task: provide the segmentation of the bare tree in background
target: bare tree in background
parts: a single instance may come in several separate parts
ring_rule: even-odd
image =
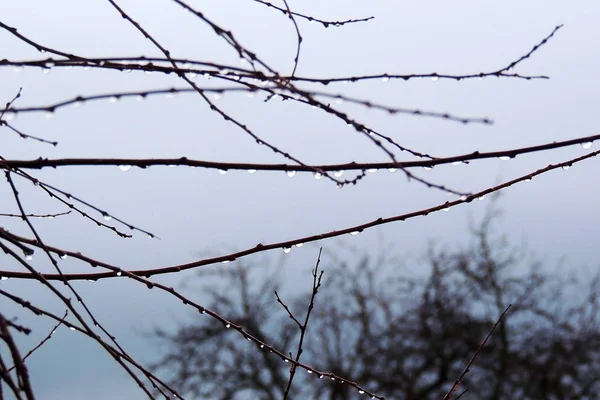
[[[315,395],[342,399],[355,392],[377,398],[401,392],[407,396],[432,396],[444,393],[441,383],[429,382],[431,369],[444,373],[442,382],[458,378],[465,355],[473,351],[472,342],[456,341],[457,349],[429,348],[428,359],[414,359],[413,370],[382,350],[397,346],[407,353],[441,339],[441,322],[468,326],[474,336],[489,330],[491,321],[501,317],[500,308],[508,299],[495,296],[491,312],[474,321],[466,309],[475,305],[484,284],[502,283],[484,264],[469,258],[447,260],[438,253],[431,263],[438,264],[419,303],[401,313],[378,304],[384,296],[368,269],[353,271],[357,278],[340,281],[326,291],[326,301],[317,302],[313,317],[318,320],[329,317],[350,323],[359,318],[372,320],[354,339],[357,343],[350,355],[325,346],[325,351],[307,350],[311,365],[301,362],[299,353],[289,354],[289,347],[296,337],[280,325],[281,333],[261,332],[263,318],[270,318],[261,307],[236,311],[235,299],[220,295],[220,307],[205,307],[158,280],[158,276],[236,260],[252,254],[278,249],[288,252],[294,246],[349,234],[353,235],[376,226],[398,222],[455,207],[560,168],[567,168],[597,155],[600,151],[589,151],[576,158],[559,161],[493,187],[457,189],[419,177],[415,170],[464,162],[470,168],[488,159],[513,158],[580,144],[586,151],[600,135],[490,152],[477,151],[445,157],[432,156],[427,149],[414,149],[403,145],[399,139],[367,126],[336,103],[345,102],[395,115],[411,115],[467,124],[491,124],[490,119],[465,117],[444,112],[399,108],[347,96],[331,86],[344,82],[356,85],[371,80],[445,79],[459,81],[489,77],[520,80],[547,79],[546,75],[522,75],[518,67],[535,53],[560,29],[559,25],[536,44],[528,44],[514,52],[523,55],[487,71],[453,75],[441,72],[398,75],[394,71],[365,76],[301,76],[296,69],[302,58],[302,28],[305,23],[316,22],[327,28],[360,23],[377,23],[371,17],[331,22],[290,9],[287,0],[278,5],[256,0],[263,11],[285,16],[296,33],[295,56],[290,71],[281,71],[244,44],[244,40],[197,9],[180,0],[171,3],[211,30],[236,57],[231,65],[208,60],[179,58],[115,0],[106,0],[115,12],[115,19],[131,26],[160,52],[160,57],[142,57],[136,55],[96,57],[59,48],[0,18],[0,29],[17,39],[22,46],[37,49],[41,55],[37,59],[19,60],[0,59],[0,68],[49,70],[59,68],[121,71],[150,75],[148,79],[167,73],[178,78],[181,86],[99,94],[83,94],[41,105],[22,104],[21,91],[8,101],[0,114],[1,135],[17,134],[21,138],[57,146],[57,140],[23,131],[19,122],[33,113],[45,113],[50,119],[58,109],[97,101],[187,93],[200,99],[204,105],[251,139],[280,156],[282,163],[272,164],[190,159],[184,154],[177,158],[77,158],[48,159],[43,153],[31,160],[9,159],[0,153],[0,164],[11,199],[2,202],[1,218],[18,218],[26,234],[0,229],[0,248],[5,256],[0,276],[4,279],[34,280],[52,292],[70,314],[69,319],[60,316],[64,313],[0,288],[0,295],[16,306],[2,314],[24,309],[86,336],[103,348],[149,398],[183,397],[189,391],[202,390],[181,381],[183,388],[167,383],[128,354],[125,346],[107,330],[72,283],[81,280],[129,279],[148,288],[163,292],[219,324],[206,326],[203,335],[218,345],[214,354],[230,354],[227,365],[202,370],[212,381],[202,383],[235,396],[235,390],[256,390],[255,382],[263,382],[262,395],[272,399],[282,397],[295,395],[294,377],[308,385],[297,385],[298,390],[317,390]],[[310,173],[342,188],[361,183],[369,170],[398,171],[414,184],[450,194],[452,199],[434,206],[351,225],[334,227],[328,231],[288,238],[184,264],[171,264],[136,270],[85,255],[74,249],[57,247],[50,237],[42,237],[36,227],[36,218],[55,218],[56,230],[61,229],[61,219],[77,215],[123,238],[140,233],[155,238],[154,234],[105,209],[94,200],[77,196],[77,188],[61,188],[35,176],[35,170],[71,166],[113,166],[126,170],[133,167],[147,168],[166,165],[226,171],[239,170],[266,173]],[[216,103],[214,98],[231,93],[245,93],[260,101],[285,100],[342,122],[381,152],[381,161],[368,163],[310,164],[299,158],[282,142],[273,142]],[[498,346],[493,347],[499,364],[474,364],[485,373],[492,374],[494,367],[505,373],[525,362],[544,365],[544,360],[536,358],[535,348],[522,349],[516,353],[534,352],[521,362],[515,357],[516,350],[499,344],[510,334],[506,325],[499,324]],[[239,375],[246,386],[219,381],[223,369],[234,364],[239,350],[266,369]],[[37,192],[55,203],[59,211],[31,210],[19,191],[24,184],[34,185]],[[351,299],[365,303],[351,311],[339,305],[339,286],[356,291]],[[346,335],[342,325],[331,323],[312,333],[323,340]],[[222,265],[222,270],[238,280],[240,289],[247,287],[243,267]],[[3,379],[18,398],[31,395],[28,385],[12,384],[6,374]],[[535,308],[526,297],[510,316],[510,322]],[[65,272],[60,262],[67,257],[80,262],[81,272]],[[550,330],[536,333],[535,345],[553,344]],[[302,337],[311,324],[290,311]],[[496,393],[509,392],[511,380],[498,377]],[[48,261],[46,270],[36,270],[30,262],[33,256]],[[283,360],[291,365],[290,374],[270,372]],[[477,394],[487,395],[483,384],[475,380],[469,384]],[[14,373],[26,377],[26,366],[16,358]],[[417,331],[424,342],[404,342],[403,334],[413,337]],[[382,378],[387,370],[399,372],[387,381]],[[416,332],[397,332],[404,323]],[[463,285],[448,285],[449,280],[464,279]],[[522,296],[530,295],[533,287],[522,287]],[[313,301],[319,284],[315,273]],[[587,330],[574,337],[587,339]],[[327,386],[314,374],[331,381]],[[481,357],[493,357],[483,350]],[[368,371],[361,364],[374,366]],[[528,277],[524,284],[534,285]]]
[[[592,399],[600,388],[600,310],[597,299],[600,294],[599,276],[586,282],[556,277],[537,260],[532,260],[523,247],[514,247],[492,229],[494,214],[490,213],[473,232],[473,243],[463,248],[444,250],[432,246],[425,261],[427,273],[421,279],[408,271],[401,261],[390,260],[390,251],[375,260],[366,255],[356,261],[348,261],[342,256],[328,263],[304,349],[305,363],[319,366],[340,376],[352,377],[371,391],[396,399],[442,399],[488,332],[511,302],[512,308],[495,330],[460,385],[460,391],[467,390],[464,399]],[[167,351],[156,366],[173,374],[172,383],[193,398],[238,399],[249,398],[282,399],[287,379],[285,364],[265,353],[256,353],[252,345],[239,340],[235,334],[222,334],[222,326],[212,321],[190,319],[173,332],[159,329],[154,334]],[[283,349],[292,348],[300,333],[275,301],[273,290],[280,291],[281,280],[257,282],[251,265],[239,265],[234,268],[199,273],[198,281],[213,298],[211,306],[257,336]],[[324,377],[316,383],[305,373],[298,381],[294,398],[333,400],[360,399],[362,395],[349,385]],[[291,301],[294,311],[306,308],[308,296],[302,295]],[[229,287],[229,296],[223,297],[215,287]]]

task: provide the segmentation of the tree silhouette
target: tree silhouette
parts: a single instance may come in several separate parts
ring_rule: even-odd
[[[426,258],[427,272],[422,278],[408,273],[399,260],[391,260],[388,253],[375,260],[366,255],[356,261],[347,261],[342,257],[329,263],[304,342],[304,362],[359,382],[370,391],[397,399],[443,399],[487,334],[495,325],[495,329],[460,382],[459,391],[466,390],[465,398],[490,399],[591,399],[600,387],[599,346],[600,334],[598,298],[600,281],[598,276],[586,283],[553,275],[551,268],[530,257],[524,248],[514,246],[493,230],[494,212],[489,212],[477,229],[473,229],[473,243],[463,248],[444,250],[432,246]],[[211,321],[190,319],[173,332],[156,329],[155,336],[168,350],[155,367],[173,373],[172,384],[193,398],[238,399],[248,398],[279,399],[283,397],[289,366],[265,352],[256,352],[253,344],[238,340],[237,335],[223,335],[221,326]],[[201,272],[198,277],[213,299],[210,307],[227,315],[254,335],[291,353],[300,333],[285,313],[278,312],[273,290],[280,291],[281,280],[260,281],[251,277],[252,265],[240,265],[230,269],[216,269],[209,277]],[[325,376],[316,383],[304,373],[292,398],[336,399],[361,399],[361,393],[351,386]],[[306,306],[306,294],[292,300],[294,311]],[[230,289],[226,298],[215,288],[222,285]],[[512,303],[511,309],[497,325],[497,320]]]
[[[533,377],[522,371],[538,371],[537,382],[548,380],[552,384],[529,385],[523,396],[543,396],[553,387],[572,397],[595,389],[595,382],[583,383],[583,365],[593,365],[571,349],[594,341],[593,316],[581,308],[567,309],[567,313],[554,313],[546,307],[557,303],[538,304],[537,286],[547,288],[551,279],[539,273],[517,279],[502,277],[505,260],[492,254],[484,233],[480,233],[480,253],[431,253],[432,274],[425,282],[405,281],[409,288],[394,292],[396,281],[379,282],[373,266],[366,258],[358,269],[342,265],[333,268],[323,288],[315,266],[313,291],[305,319],[296,316],[300,306],[295,303],[285,311],[296,325],[289,327],[262,306],[271,303],[271,282],[264,282],[258,294],[253,291],[243,257],[273,250],[288,252],[305,244],[357,233],[382,225],[397,223],[456,207],[561,168],[565,169],[600,154],[590,148],[600,134],[519,147],[434,156],[435,148],[415,149],[393,134],[378,130],[347,105],[392,116],[437,119],[450,123],[489,125],[493,122],[487,117],[468,117],[449,112],[405,108],[353,96],[343,88],[376,80],[393,81],[400,85],[409,80],[462,81],[496,78],[524,82],[548,79],[545,75],[519,73],[519,67],[546,45],[562,26],[540,35],[541,40],[514,50],[518,56],[488,70],[455,74],[436,72],[402,74],[391,71],[333,76],[301,74],[304,24],[315,22],[323,28],[342,28],[352,24],[376,23],[371,16],[329,21],[294,9],[285,0],[279,5],[260,0],[252,2],[257,11],[282,16],[295,33],[294,56],[288,71],[253,50],[236,31],[182,0],[166,2],[217,38],[227,56],[222,60],[178,57],[142,20],[113,0],[106,1],[115,18],[105,25],[123,23],[151,45],[156,54],[142,57],[137,50],[127,54],[95,55],[94,46],[85,44],[85,54],[47,42],[48,38],[0,18],[0,32],[23,49],[34,50],[29,59],[0,59],[1,70],[89,70],[89,86],[72,98],[53,98],[37,105],[19,91],[9,97],[0,112],[0,134],[52,148],[60,144],[45,132],[33,134],[22,121],[39,112],[52,119],[59,110],[105,102],[185,95],[200,101],[203,111],[219,117],[258,147],[277,157],[257,161],[194,158],[186,153],[176,157],[85,157],[78,153],[58,159],[37,146],[31,160],[16,156],[2,141],[0,166],[5,178],[0,214],[0,249],[4,255],[0,279],[36,282],[61,305],[37,304],[17,287],[0,287],[0,296],[15,309],[2,310],[0,328],[8,353],[0,352],[1,382],[19,399],[34,399],[23,351],[19,352],[11,333],[28,333],[27,328],[11,321],[18,309],[53,322],[53,330],[39,334],[37,349],[49,342],[56,329],[65,327],[88,338],[103,349],[148,398],[180,398],[191,395],[234,397],[248,390],[266,398],[313,396],[340,399],[362,393],[377,399],[384,393],[414,398],[441,396],[450,381],[460,377],[466,356],[496,322],[499,334],[490,336],[494,345],[477,353],[485,362],[475,364],[464,380],[475,394],[488,397],[489,383],[494,383],[493,393],[502,396]],[[82,189],[50,183],[55,169],[99,167],[154,169],[162,165],[194,170],[239,171],[283,175],[310,174],[342,189],[365,182],[369,172],[384,171],[404,176],[410,183],[450,196],[447,201],[426,203],[413,210],[308,232],[293,231],[290,235],[230,252],[182,263],[177,260],[135,268],[106,257],[87,255],[40,229],[37,219],[52,219],[54,232],[63,232],[66,222],[78,217],[107,234],[125,238],[140,234],[157,240],[156,234],[81,194]],[[168,355],[163,361],[178,366],[178,379],[171,385],[136,359],[95,314],[78,282],[125,279],[162,293],[203,315],[207,324],[181,331],[176,338],[160,331],[186,352]],[[241,95],[249,102],[259,101],[268,118],[276,100],[340,123],[351,135],[356,135],[381,155],[376,161],[326,159],[319,162],[306,161],[297,148],[252,126],[237,112],[218,102],[223,96]],[[476,164],[499,159],[519,159],[576,145],[584,148],[585,154],[557,161],[493,186],[456,188],[420,176],[420,170],[462,164],[476,177]],[[239,299],[212,291],[216,303],[209,308],[161,281],[160,277],[217,263],[241,291]],[[91,88],[98,74],[128,75],[145,78],[149,84],[130,90],[97,93]],[[535,325],[515,338],[510,326],[524,316],[540,318],[555,331]],[[499,322],[502,309],[515,295],[521,296],[505,325]],[[555,372],[547,370],[550,354],[562,363],[561,351],[574,358]],[[173,86],[150,86],[165,77],[173,79]],[[516,349],[507,345],[514,342],[523,344],[535,340],[528,348]],[[461,331],[444,332],[450,320]],[[566,332],[572,332],[572,341],[563,349]],[[573,382],[555,379],[566,371]],[[236,216],[223,222],[235,230]],[[206,377],[202,383],[189,378],[196,373]],[[196,356],[201,347],[210,365]],[[472,311],[478,307],[489,307],[477,317]],[[89,233],[78,230],[72,234],[85,239]],[[78,271],[66,267],[67,262],[78,265]],[[388,349],[402,349],[402,358]],[[291,354],[291,344],[298,343],[298,350]],[[221,379],[228,370],[233,379]],[[487,264],[497,261],[496,270]],[[199,123],[190,116],[190,125]],[[301,348],[307,349],[301,361]],[[360,331],[349,329],[358,324]]]

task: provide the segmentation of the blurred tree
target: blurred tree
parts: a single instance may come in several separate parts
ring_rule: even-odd
[[[464,248],[448,251],[432,246],[427,256],[428,271],[422,278],[398,272],[400,264],[384,257],[374,261],[367,256],[350,264],[338,257],[326,271],[323,287],[316,299],[304,344],[304,361],[313,367],[352,379],[371,391],[395,399],[442,399],[509,304],[511,308],[481,351],[452,398],[467,390],[464,399],[594,399],[600,388],[600,335],[598,298],[600,282],[597,276],[586,284],[549,273],[549,268],[536,260],[526,267],[529,257],[525,249],[511,246],[504,236],[494,234],[492,224],[498,213],[491,211],[472,232],[474,241]],[[193,323],[182,325],[173,333],[158,329],[153,333],[169,349],[154,367],[173,373],[172,383],[190,397],[218,399],[283,399],[290,367],[267,351],[255,351],[255,345],[205,319],[193,319]],[[227,295],[205,275],[206,289],[212,296],[212,307],[268,343],[291,352],[300,334],[282,310],[276,306],[272,292],[281,286],[277,276],[256,286],[248,266],[240,263],[237,267],[210,272],[226,283]],[[294,382],[290,398],[343,400],[362,398],[354,387],[328,378],[319,379],[302,371]],[[301,296],[291,303],[290,310],[306,309],[306,299]]]

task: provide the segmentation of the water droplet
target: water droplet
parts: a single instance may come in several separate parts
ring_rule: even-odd
[[[117,96],[112,96],[108,98],[108,101],[111,103],[117,103],[119,99]]]
[[[116,275],[118,276],[122,276],[122,271],[120,270],[118,271],[117,271]]]
[[[373,173],[378,171],[378,169],[376,168],[372,168],[367,170],[369,173]]]
[[[438,81],[439,79],[439,77],[437,76],[432,76],[431,79],[433,81]]]
[[[358,392],[359,394],[363,394],[366,392],[363,390],[359,390]]]
[[[247,337],[245,338],[249,341],[253,340],[249,337]]]
[[[105,221],[110,221],[112,218],[109,214],[105,213],[102,214]]]
[[[528,178],[523,181],[525,182],[531,182],[531,178]]]
[[[226,264],[232,261],[230,260],[225,260],[220,262],[222,263],[220,264]]]
[[[231,326],[230,322],[229,324],[228,322],[225,326],[225,328],[230,328]]]
[[[261,344],[260,347],[261,349],[264,348],[264,344]]]
[[[130,73],[132,72],[132,69],[128,68],[123,70],[125,71],[123,72]]]
[[[7,121],[11,121],[15,119],[17,115],[16,113],[10,112],[6,112],[4,115],[4,119]]]
[[[255,169],[250,169],[246,171],[251,174],[254,174],[258,171]]]
[[[40,49],[38,50],[42,53],[46,53],[46,50],[44,49]]]
[[[422,168],[425,169],[423,170],[429,171],[433,169],[434,168],[430,166],[426,166]]]
[[[285,254],[289,254],[291,251],[291,247],[285,247],[284,246],[283,251]]]
[[[382,82],[387,82],[391,79],[387,76],[382,77]]]
[[[393,173],[397,172],[397,168],[390,168],[387,170],[391,173]]]
[[[461,195],[460,198],[461,201],[465,201],[467,200],[467,196],[465,195]]]
[[[485,199],[485,195],[483,195],[479,197],[478,198],[479,201],[483,201]]]
[[[337,104],[342,104],[343,102],[343,98],[339,97],[337,97],[335,101],[336,101]]]
[[[581,144],[582,148],[586,150],[591,148],[592,144],[592,142],[586,142]]]
[[[353,231],[349,233],[351,234],[349,235],[355,236],[359,234],[361,232],[359,231]]]
[[[303,246],[305,244],[303,243],[299,243],[295,245],[298,249],[299,248]]]
[[[119,168],[121,171],[125,172],[130,170],[132,166],[130,165],[120,165]]]
[[[457,166],[455,165],[459,165],[463,162],[459,161],[454,161],[456,162],[452,162],[451,164]]]
[[[309,374],[312,374],[312,371],[311,370],[307,370],[308,375]]]
[[[220,100],[222,97],[223,96],[219,93],[214,93],[213,95],[213,99],[216,100]]]
[[[565,165],[561,167],[563,168],[562,169],[566,171],[567,170],[570,168],[570,165]]]
[[[151,75],[152,73],[152,71],[148,70],[146,70],[145,73],[147,75]]]
[[[62,254],[58,257],[63,260],[67,258],[68,257],[67,254]]]
[[[449,211],[450,207],[446,207],[442,210],[446,212]]]
[[[321,374],[320,374],[319,377],[319,379],[321,379],[325,376]]]
[[[228,171],[227,170],[219,169],[219,173],[222,175],[228,174],[227,173]]]
[[[136,100],[140,101],[144,100],[146,96],[144,95],[137,95],[135,96]]]
[[[205,309],[204,308],[200,308],[199,313],[204,314],[205,313]]]
[[[51,69],[46,67],[42,67],[42,70],[43,74],[48,74],[51,70]]]
[[[50,120],[48,119],[52,119],[54,116],[54,112],[52,111],[48,111],[44,113],[44,118]]]
[[[32,261],[33,259],[33,255],[31,254],[27,255],[26,254],[25,259],[28,261]]]
[[[72,326],[68,328],[72,331],[76,331],[76,328]]]
[[[499,160],[505,161],[510,160],[511,157],[507,156],[502,156],[498,158],[500,159]]]
[[[284,362],[288,363],[290,361],[288,359],[284,359]]]
[[[247,62],[248,61],[244,58],[240,58],[239,62],[242,64],[246,64]]]
[[[0,276],[0,281],[4,281],[10,279],[8,277],[2,276],[1,278]]]
[[[342,176],[344,172],[345,171],[336,171],[335,173],[334,171],[334,176],[338,178]]]
[[[321,179],[324,176],[321,173],[317,172],[314,173],[314,178],[317,180]]]
[[[172,99],[176,97],[176,92],[168,92],[166,95],[166,96],[168,99]]]
[[[290,178],[295,176],[296,175],[296,171],[287,171],[286,173],[289,178],[290,176]]]
[[[22,71],[23,69],[23,67],[21,66],[15,66],[13,69],[14,72],[17,73]]]

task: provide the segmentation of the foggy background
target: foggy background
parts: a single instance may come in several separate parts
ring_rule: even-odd
[[[565,25],[549,43],[515,69],[519,74],[548,75],[551,80],[486,79],[457,82],[443,80],[379,81],[312,87],[393,106],[444,112],[467,117],[490,117],[495,125],[462,124],[419,117],[393,115],[348,104],[334,104],[355,119],[395,139],[404,146],[439,156],[515,148],[597,134],[600,97],[599,2],[591,1],[398,2],[385,0],[364,2],[314,1],[290,2],[292,10],[330,21],[375,16],[372,21],[328,29],[298,19],[303,41],[297,75],[322,78],[382,73],[432,73],[464,74],[495,71],[518,59],[561,23]],[[454,198],[414,182],[408,183],[402,172],[377,171],[355,186],[339,189],[331,182],[302,172],[289,179],[284,173],[231,171],[224,176],[214,170],[156,167],[121,172],[117,167],[66,167],[30,173],[160,237],[157,241],[137,232],[132,239],[122,239],[76,215],[33,222],[46,242],[133,270],[178,264],[280,240],[289,240],[437,205]],[[43,113],[20,114],[13,124],[24,132],[60,142],[56,148],[21,138],[5,129],[0,131],[0,154],[7,159],[79,157],[179,157],[215,161],[250,162],[287,162],[208,109],[198,95],[182,94],[171,99],[156,95],[143,101],[124,99],[115,104],[103,100],[60,109],[48,120]],[[555,171],[505,190],[498,204],[506,211],[500,228],[516,243],[524,242],[553,269],[564,256],[564,268],[587,273],[598,268],[598,239],[600,232],[598,161],[592,158],[564,171]],[[89,57],[160,55],[156,49],[105,1],[38,1],[0,2],[0,20],[40,44]],[[388,161],[385,155],[351,127],[320,111],[274,99],[264,104],[264,94],[251,98],[242,93],[225,95],[218,104],[261,136],[306,163]],[[27,362],[38,399],[144,399],[138,387],[97,344],[62,326]],[[160,349],[143,335],[154,326],[167,328],[186,318],[202,318],[166,294],[123,279],[73,283],[97,317],[138,362],[156,359]],[[480,218],[489,198],[449,210],[369,230],[357,236],[319,242],[293,249],[286,257],[287,278],[309,291],[310,273],[320,246],[334,252],[341,241],[374,255],[388,244],[409,260],[418,260],[432,238],[449,247],[468,241],[468,220]],[[0,69],[0,100],[6,104],[22,86],[24,92],[15,107],[45,105],[82,95],[186,86],[174,77],[145,73],[55,68],[45,75],[38,67],[16,72],[5,66]],[[292,71],[297,36],[290,21],[280,13],[250,0],[189,1],[213,21],[233,31],[238,40],[284,74]],[[237,55],[210,28],[168,0],[118,2],[176,57],[239,64]],[[459,190],[473,192],[585,153],[580,145],[507,160],[485,160],[457,166],[441,166],[415,174]],[[30,336],[16,335],[23,353],[43,339],[54,324],[0,299],[1,313],[34,330]],[[64,309],[39,283],[10,280],[0,282],[3,289],[62,314]],[[47,57],[5,31],[0,31],[0,59],[35,60]],[[28,183],[17,179],[26,212],[45,213],[66,211]],[[0,185],[1,212],[17,212],[8,184]],[[3,227],[17,234],[32,236],[23,223],[3,218]],[[151,279],[174,286],[195,274],[190,272]],[[90,271],[89,266],[66,259],[60,263],[65,272]],[[39,250],[32,264],[45,272],[51,269]],[[4,270],[18,269],[10,257],[1,257],[0,264]],[[201,302],[203,294],[189,288],[183,293]],[[243,259],[262,269],[261,256]],[[198,84],[211,84],[199,76]]]

